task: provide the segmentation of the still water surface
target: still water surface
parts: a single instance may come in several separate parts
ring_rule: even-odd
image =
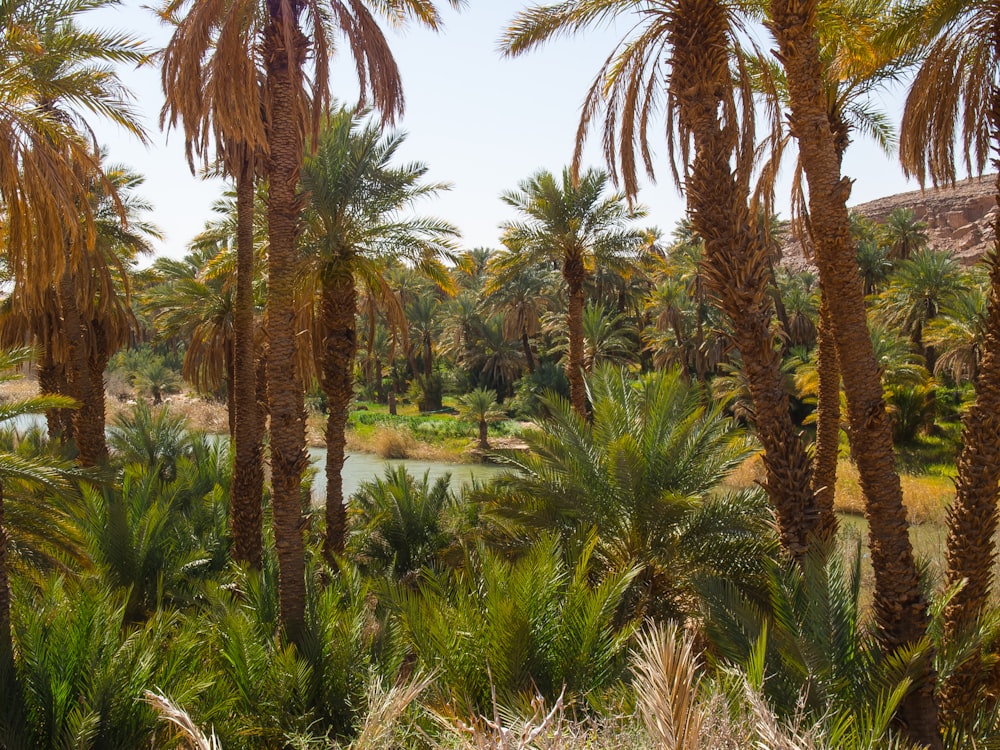
[[[357,453],[348,453],[342,470],[343,492],[345,498],[350,497],[360,486],[362,482],[384,477],[386,466],[405,466],[408,472],[419,479],[426,471],[431,482],[446,474],[451,474],[451,486],[455,491],[475,479],[484,483],[505,469],[494,465],[474,464],[455,464],[408,459],[404,460],[387,460],[373,454]],[[320,501],[325,497],[326,479],[325,470],[326,452],[325,448],[309,448],[312,466],[317,470],[313,483],[313,501]]]
[[[431,482],[446,474],[451,474],[451,486],[456,491],[473,480],[488,481],[505,469],[494,465],[474,464],[456,464],[418,460],[387,460],[373,454],[357,453],[348,453],[342,473],[344,498],[350,497],[363,482],[383,477],[387,466],[405,466],[409,473],[419,479],[426,471]],[[326,486],[325,466],[326,448],[309,448],[311,463],[316,472],[313,482],[313,499],[321,503],[325,496]],[[27,414],[11,420],[11,426],[20,431],[36,426],[45,428],[45,415]],[[218,440],[226,440],[228,435],[217,435]]]

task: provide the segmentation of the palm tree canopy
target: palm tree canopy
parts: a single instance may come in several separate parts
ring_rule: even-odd
[[[928,0],[904,16],[904,23],[916,26],[915,35],[925,44],[925,56],[912,83],[903,114],[900,141],[900,157],[905,173],[924,183],[928,177],[936,184],[956,181],[955,150],[957,144],[968,172],[982,174],[990,158],[991,138],[998,126],[996,107],[1000,66],[1000,41],[997,36],[998,11],[994,3],[978,0]]]
[[[648,246],[649,234],[629,226],[629,222],[646,216],[643,207],[629,207],[620,193],[606,194],[609,183],[608,174],[601,170],[591,169],[575,178],[570,168],[565,168],[559,179],[544,169],[520,184],[518,190],[503,193],[501,199],[524,216],[521,221],[503,223],[503,244],[515,254],[522,254],[535,263],[561,263],[565,272],[570,265],[581,264],[587,273],[591,273],[596,265],[625,270],[636,261]]]
[[[0,147],[0,196],[6,208],[5,244],[16,280],[31,266],[38,283],[29,285],[34,293],[60,274],[64,265],[63,249],[68,239],[74,249],[94,243],[94,219],[89,210],[90,179],[100,174],[98,155],[94,153],[89,122],[93,117],[110,119],[131,134],[145,140],[145,132],[132,105],[130,92],[123,86],[113,65],[117,63],[143,64],[148,57],[142,41],[126,33],[81,29],[77,22],[84,13],[113,5],[116,0],[72,0],[38,1],[3,0],[0,4]]]
[[[541,431],[527,435],[528,455],[508,454],[502,459],[516,471],[502,476],[486,492],[489,513],[507,532],[520,536],[555,529],[576,549],[594,529],[598,537],[596,555],[610,568],[621,570],[640,564],[648,573],[664,600],[651,606],[684,611],[695,571],[716,570],[745,581],[773,537],[765,530],[764,495],[733,497],[717,491],[723,478],[754,451],[754,444],[726,413],[723,401],[706,407],[700,388],[686,383],[679,370],[654,373],[634,382],[619,368],[601,367],[588,379],[594,419],[591,423],[576,413],[566,401],[554,396],[547,400],[552,415]]]

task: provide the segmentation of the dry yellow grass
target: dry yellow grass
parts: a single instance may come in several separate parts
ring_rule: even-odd
[[[902,474],[901,480],[905,508],[910,524],[943,523],[946,509],[954,497],[954,483],[949,477]],[[835,507],[838,512],[861,515],[864,511],[864,502],[856,467],[850,460],[842,459],[839,464],[835,496]]]

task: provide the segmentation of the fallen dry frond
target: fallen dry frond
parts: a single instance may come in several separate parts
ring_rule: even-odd
[[[681,633],[677,623],[671,621],[664,626],[654,625],[640,638],[632,669],[635,676],[635,687],[638,711],[649,734],[659,746],[668,750],[700,750],[701,730],[705,718],[699,700],[699,660],[694,650],[693,639],[687,633]]]
[[[161,719],[173,725],[185,739],[190,750],[223,750],[213,730],[210,736],[206,736],[187,713],[168,697],[162,694],[146,690],[143,695],[144,701],[154,709]]]

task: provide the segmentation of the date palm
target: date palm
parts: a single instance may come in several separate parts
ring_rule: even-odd
[[[820,506],[811,484],[810,460],[789,412],[789,398],[783,386],[780,356],[772,330],[774,304],[769,292],[772,254],[757,206],[750,206],[749,185],[756,150],[752,82],[737,40],[744,19],[736,6],[716,0],[660,0],[639,5],[625,0],[571,0],[561,4],[528,8],[514,20],[501,42],[506,54],[519,55],[561,34],[574,33],[622,15],[633,29],[602,65],[586,97],[578,133],[575,165],[579,160],[587,130],[603,111],[604,156],[630,197],[638,192],[637,170],[655,171],[647,137],[652,118],[665,113],[669,163],[674,180],[685,185],[692,228],[704,242],[703,274],[707,288],[726,313],[747,371],[764,451],[768,492],[776,509],[783,547],[796,558],[804,554],[812,536],[829,536],[837,526],[831,506]]]
[[[969,171],[983,172],[988,162],[997,170],[995,193],[1000,202],[1000,86],[996,73],[1000,64],[1000,10],[992,3],[973,0],[957,3],[930,2],[919,5],[915,15],[927,51],[908,94],[901,130],[900,155],[905,171],[922,181],[954,182],[956,174],[955,144]],[[994,534],[997,524],[998,485],[1000,481],[1000,294],[1000,216],[993,219],[994,243],[986,258],[989,282],[976,381],[976,401],[964,416],[955,500],[949,510],[946,581],[950,586],[965,579],[966,585],[951,599],[945,613],[945,642],[955,640],[976,621],[989,597],[996,552]],[[941,688],[942,708],[950,720],[973,702],[981,683],[974,658],[954,672]]]
[[[5,0],[0,6],[0,136],[0,195],[6,208],[5,244],[12,269],[34,260],[47,281],[61,269],[64,258],[62,250],[67,241],[78,247],[94,229],[89,214],[82,223],[64,220],[88,205],[86,172],[97,168],[90,138],[83,137],[88,117],[107,117],[138,136],[144,135],[115,72],[106,63],[140,64],[145,58],[141,41],[129,35],[100,30],[82,30],[76,23],[85,11],[113,4],[108,0],[81,3],[70,0],[54,2]],[[33,302],[45,294],[45,284],[30,283],[18,275],[18,280],[33,296]]]
[[[580,417],[563,398],[549,399],[551,415],[540,431],[526,435],[530,451],[506,456],[503,461],[515,471],[497,478],[485,491],[487,515],[516,539],[554,531],[562,536],[569,554],[579,553],[594,529],[595,561],[607,571],[639,570],[628,597],[638,614],[686,615],[695,613],[697,597],[694,582],[699,575],[718,575],[739,584],[751,585],[774,538],[768,532],[762,492],[728,494],[719,490],[723,478],[754,450],[754,444],[726,413],[723,401],[707,405],[699,385],[687,383],[678,369],[656,372],[636,380],[617,368],[605,365],[588,378],[593,409],[593,422]]]
[[[504,255],[510,251],[504,251],[494,256],[487,267],[487,276],[483,288],[483,302],[491,313],[502,315],[505,335],[520,340],[528,372],[533,373],[535,369],[535,360],[531,345],[531,338],[540,332],[540,321],[543,313],[551,304],[551,274],[541,267],[535,266],[523,267],[515,263],[508,263]]]
[[[953,296],[961,291],[963,282],[957,261],[950,253],[930,250],[917,251],[908,259],[900,263],[885,290],[880,293],[876,306],[882,320],[891,325],[897,326],[904,334],[908,334],[915,348],[925,356],[927,369],[931,371],[935,369],[935,351],[925,346],[923,331],[926,325],[938,315],[942,307]]]
[[[144,141],[145,134],[131,105],[131,93],[122,86],[113,63],[142,64],[146,58],[141,41],[129,35],[81,28],[78,20],[87,11],[112,4],[108,2],[59,2],[4,3],[0,8],[0,21],[5,29],[0,47],[4,104],[0,131],[5,142],[0,192],[8,211],[6,244],[14,280],[14,293],[25,316],[44,311],[43,320],[57,307],[61,326],[57,336],[50,336],[53,326],[40,325],[46,359],[63,359],[67,388],[83,405],[73,416],[74,432],[81,463],[94,464],[106,459],[100,403],[103,385],[92,361],[95,349],[88,310],[80,310],[80,300],[88,301],[76,284],[82,268],[89,277],[94,263],[96,277],[108,276],[101,252],[94,249],[97,231],[95,210],[105,204],[94,200],[96,193],[107,193],[115,210],[122,206],[114,197],[115,185],[102,174],[101,157],[87,144],[93,118],[108,119]],[[58,358],[47,351],[58,350]]]
[[[440,259],[448,254],[457,229],[438,219],[406,216],[413,203],[446,187],[423,181],[428,168],[420,163],[395,164],[404,136],[399,133],[386,134],[352,110],[340,109],[330,115],[318,141],[316,153],[306,157],[301,179],[309,200],[303,244],[311,293],[314,300],[312,350],[319,381],[328,399],[326,478],[326,534],[323,547],[328,557],[344,551],[346,524],[342,480],[346,441],[345,432],[348,408],[353,395],[354,367],[357,348],[358,284],[399,314],[398,305],[383,274],[387,264],[404,261],[444,284],[450,281]],[[429,337],[425,342],[425,374],[431,365]]]
[[[545,171],[539,172],[519,185],[518,190],[506,192],[501,196],[503,201],[518,211],[522,220],[503,224],[502,241],[511,253],[506,262],[524,267],[547,262],[560,265],[568,296],[567,328],[568,346],[566,369],[571,388],[571,402],[581,416],[587,412],[584,382],[584,348],[583,333],[584,283],[596,266],[625,267],[638,261],[647,246],[647,234],[628,225],[646,214],[643,209],[628,206],[622,194],[606,194],[609,178],[605,172],[591,169],[577,176],[567,167],[558,178]]]
[[[893,69],[895,51],[877,45],[887,23],[876,13],[852,23],[844,46],[830,46],[831,35],[823,28],[833,4],[816,0],[770,0],[767,24],[777,43],[787,92],[789,129],[796,139],[802,171],[808,184],[807,207],[814,253],[846,397],[852,450],[865,499],[875,583],[874,610],[884,647],[889,652],[922,639],[929,618],[908,533],[900,480],[895,466],[892,420],[886,408],[880,376],[867,328],[867,318],[847,205],[852,181],[842,175],[842,159],[850,139],[852,124],[842,109],[830,106],[859,82],[879,80],[874,71]],[[937,749],[941,746],[934,695],[934,674],[928,660],[913,692],[904,702],[900,713],[913,739]]]
[[[386,120],[392,120],[403,108],[402,87],[398,69],[386,40],[367,3],[332,0],[329,10],[303,0],[267,0],[262,7],[245,2],[239,15],[248,20],[260,11],[260,26],[250,33],[238,27],[230,38],[236,49],[233,58],[259,59],[263,77],[261,94],[234,103],[244,107],[236,121],[245,131],[263,132],[266,152],[265,170],[268,180],[268,294],[266,315],[269,350],[267,359],[268,405],[270,414],[273,515],[279,561],[281,623],[293,641],[304,632],[305,598],[303,523],[299,494],[301,476],[307,465],[303,384],[297,341],[296,291],[298,258],[297,241],[302,229],[300,175],[308,138],[315,143],[324,114],[330,103],[329,78],[333,38],[344,36],[359,74],[362,101],[368,98]],[[374,5],[376,12],[399,24],[410,18],[436,29],[440,20],[434,4],[420,0],[391,0]],[[225,3],[195,0],[191,7],[203,15],[203,21],[192,24],[196,32],[219,27],[231,8]],[[205,49],[194,48],[195,65],[205,57]],[[205,34],[204,46],[211,42],[212,34]],[[197,80],[190,90],[198,91]]]
[[[488,423],[503,419],[505,415],[498,405],[496,391],[480,387],[463,396],[459,400],[461,417],[475,422],[478,426],[478,448],[482,451],[488,451],[490,448],[488,440]]]
[[[235,224],[236,275],[232,301],[232,346],[226,349],[230,427],[235,449],[231,511],[235,559],[259,568],[262,554],[263,426],[259,412],[255,364],[254,244],[255,178],[262,170],[267,135],[261,115],[262,83],[260,48],[256,42],[262,22],[259,0],[218,3],[167,0],[160,14],[176,26],[163,55],[162,82],[165,98],[160,122],[168,128],[181,126],[191,168],[198,159],[207,167],[211,159],[217,160],[222,171],[236,181]]]

